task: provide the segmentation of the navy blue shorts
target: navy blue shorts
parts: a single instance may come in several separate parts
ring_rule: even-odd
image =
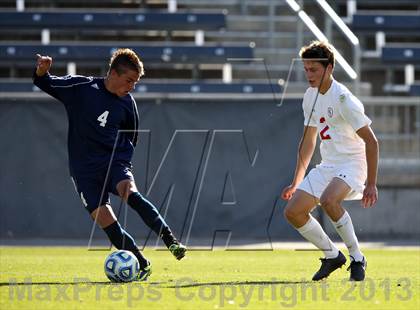
[[[118,163],[111,166],[107,182],[105,182],[106,176],[106,171],[101,171],[97,173],[88,175],[78,176],[72,176],[72,178],[75,188],[88,212],[91,213],[100,206],[110,203],[109,193],[112,193],[118,196],[117,187],[116,189],[118,183],[123,180],[130,180],[135,181],[131,169],[130,168]]]

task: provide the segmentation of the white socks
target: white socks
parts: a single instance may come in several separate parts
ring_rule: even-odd
[[[331,221],[337,232],[341,238],[344,242],[349,251],[349,255],[352,256],[355,261],[363,261],[363,255],[360,250],[358,240],[355,234],[354,229],[351,218],[350,217],[346,210],[343,215],[337,222]]]
[[[334,258],[338,256],[339,249],[333,244],[322,228],[318,221],[309,214],[310,220],[304,225],[296,230],[307,240],[313,244],[319,249],[323,251],[326,258]]]
[[[309,221],[303,226],[296,230],[307,240],[316,246],[316,247],[324,252],[326,258],[333,258],[337,257],[339,251],[326,234],[316,219],[309,213]],[[359,248],[358,240],[355,234],[353,225],[349,214],[348,214],[346,210],[342,217],[337,222],[331,221],[336,230],[348,249],[350,256],[356,261],[362,261],[364,257]]]

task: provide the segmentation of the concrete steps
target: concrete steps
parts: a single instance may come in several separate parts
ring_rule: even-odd
[[[207,43],[208,42],[224,42],[224,41],[237,43],[242,42],[253,42],[256,48],[292,48],[296,49],[301,47],[296,45],[296,32],[275,32],[272,37],[269,31],[230,31],[210,31],[205,33]],[[313,39],[313,35],[308,32],[304,33],[303,41],[308,42]]]
[[[263,15],[227,15],[227,29],[231,30],[246,31],[267,31],[271,26],[271,22],[267,16]],[[299,18],[296,16],[275,16],[272,21],[273,25],[273,30],[279,32],[296,32],[298,22]]]

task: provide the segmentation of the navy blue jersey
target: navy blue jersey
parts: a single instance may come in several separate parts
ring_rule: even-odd
[[[119,97],[105,89],[104,78],[89,77],[72,75],[60,77],[53,76],[48,73],[41,77],[34,74],[34,84],[42,90],[54,97],[63,103],[66,109],[69,123],[68,140],[69,166],[71,176],[81,176],[91,174],[103,169],[107,169],[110,163],[111,156],[113,153],[113,162],[117,161],[130,168],[134,148],[137,142],[138,114],[135,99],[129,94],[123,97]]]

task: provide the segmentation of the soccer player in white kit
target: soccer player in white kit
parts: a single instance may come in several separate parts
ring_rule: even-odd
[[[294,178],[291,184],[282,191],[282,198],[288,201],[283,214],[289,223],[294,226],[301,235],[324,253],[325,258],[321,258],[321,266],[312,279],[316,281],[328,277],[332,272],[346,263],[346,258],[328,237],[318,222],[310,213],[319,203],[348,249],[350,257],[350,280],[361,281],[365,279],[366,259],[360,250],[358,242],[350,216],[341,205],[343,200],[354,200],[361,199],[362,207],[368,208],[374,205],[378,198],[377,186],[378,142],[370,126],[371,121],[364,113],[364,106],[348,89],[333,78],[334,58],[333,48],[327,43],[315,41],[300,50],[306,77],[310,86],[304,94],[303,107],[305,121],[303,137],[300,142]],[[320,147],[322,161],[304,177],[315,148],[318,134],[321,142]]]

